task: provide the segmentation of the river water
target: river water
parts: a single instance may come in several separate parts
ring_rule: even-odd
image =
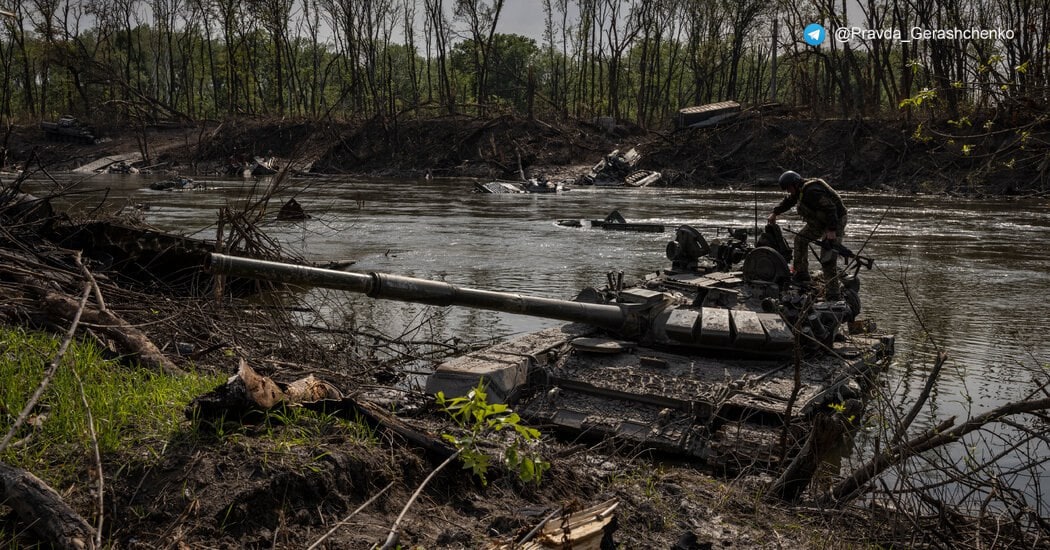
[[[472,183],[465,180],[298,179],[282,199],[294,194],[312,218],[301,223],[271,222],[264,228],[285,245],[312,260],[355,259],[353,270],[390,272],[494,290],[570,299],[583,287],[603,285],[608,271],[623,270],[628,281],[666,265],[664,250],[676,226],[687,223],[701,230],[708,239],[720,236],[726,227],[751,227],[762,222],[782,195],[776,190],[734,190],[579,188],[557,195],[496,195],[471,193]],[[936,346],[948,352],[949,362],[919,426],[953,415],[963,417],[1027,395],[1034,380],[1046,380],[1050,358],[1050,315],[1045,302],[1050,296],[1050,198],[973,200],[932,196],[843,193],[851,214],[845,245],[876,258],[876,269],[862,274],[862,297],[866,316],[876,321],[882,331],[897,334],[897,355],[883,387],[895,409],[907,410],[921,389]],[[217,180],[205,182],[213,190],[190,192],[151,191],[147,184],[163,177],[101,175],[77,182],[79,194],[68,197],[80,208],[92,208],[106,192],[111,206],[150,205],[144,220],[162,229],[212,239],[217,207],[238,204],[267,181]],[[554,321],[452,308],[427,328],[468,340],[505,337],[558,324]],[[419,325],[424,316],[420,306],[349,298],[356,319],[396,336]],[[585,220],[603,218],[615,208],[630,222],[664,223],[666,233],[611,232],[588,228]],[[791,214],[779,218],[786,228],[801,229],[798,217]],[[556,220],[585,219],[583,228],[563,227]],[[38,180],[29,188],[41,192],[55,184]],[[1038,479],[1034,485],[1048,488],[1047,479]]]

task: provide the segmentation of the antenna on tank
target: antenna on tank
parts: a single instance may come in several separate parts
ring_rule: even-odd
[[[756,178],[753,182],[754,213],[754,233],[755,239],[754,243],[757,245],[759,232],[758,234],[758,195],[757,191],[758,187],[758,182]]]

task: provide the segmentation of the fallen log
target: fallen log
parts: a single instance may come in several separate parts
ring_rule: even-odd
[[[110,311],[91,308],[84,308],[81,318],[82,322],[91,325],[116,344],[118,353],[135,357],[145,367],[159,370],[167,374],[177,374],[183,371],[167,358],[145,334]],[[51,291],[45,291],[40,298],[45,310],[48,314],[64,321],[72,319],[78,308],[76,301],[66,295]]]
[[[84,550],[95,549],[92,527],[63,500],[59,494],[41,480],[28,471],[0,462],[0,503],[11,507],[36,535],[49,542],[57,548]]]
[[[68,295],[55,289],[61,287],[55,283],[58,277],[69,277],[68,273],[57,269],[47,269],[48,279],[41,281],[38,273],[13,265],[0,269],[17,284],[8,297],[11,302],[17,296],[23,302],[28,300],[32,303],[21,305],[30,315],[40,311],[56,325],[69,323],[80,312],[80,322],[87,324],[113,342],[119,354],[136,358],[142,366],[162,371],[168,374],[177,374],[183,371],[163,354],[146,334],[128,323],[106,307],[101,298],[101,291],[90,272],[81,266],[95,291],[96,298],[99,302],[99,308],[86,306],[81,310],[77,301]],[[7,254],[0,254],[1,258],[12,258]],[[5,315],[11,317],[13,312],[6,310]]]

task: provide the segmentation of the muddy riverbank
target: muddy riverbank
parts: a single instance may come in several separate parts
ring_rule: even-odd
[[[553,126],[513,119],[429,121],[389,128],[255,121],[202,128],[156,129],[85,145],[24,140],[21,159],[34,148],[48,170],[68,170],[106,156],[146,149],[141,167],[192,175],[217,173],[230,157],[271,154],[305,172],[489,177],[514,173],[518,162],[531,174],[571,176],[614,147],[635,146],[647,152],[641,166],[668,171],[670,184],[719,186],[772,181],[786,166],[826,176],[846,187],[890,188],[923,158],[929,163],[913,181],[915,191],[974,192],[948,183],[965,174],[962,163],[943,149],[920,156],[906,126],[894,130],[869,122],[827,121],[818,124],[766,114],[722,127],[679,134],[653,134],[623,127],[610,133],[587,125]],[[255,547],[304,548],[393,481],[392,489],[326,540],[329,548],[367,548],[382,541],[405,501],[437,464],[419,449],[403,440],[354,431],[328,417],[277,415],[261,423],[214,422],[203,425],[187,420],[176,437],[134,451],[103,456],[106,544],[131,548]],[[576,510],[616,497],[620,501],[613,540],[623,548],[825,548],[830,546],[911,545],[978,546],[981,523],[958,515],[915,517],[888,514],[880,507],[829,512],[763,501],[764,478],[730,479],[608,445],[546,440],[540,450],[553,466],[539,486],[522,483],[505,472],[494,473],[486,486],[455,468],[440,475],[407,516],[402,543],[427,548],[482,548],[490,541],[520,539],[548,515],[560,509]],[[393,344],[369,333],[342,333],[343,327],[325,326],[325,334],[346,336],[339,346],[299,331],[276,322],[278,315],[263,307],[217,308],[207,297],[200,301],[105,288],[108,305],[144,331],[180,366],[228,375],[236,371],[238,356],[245,356],[263,372],[284,383],[314,371],[344,389],[392,384],[394,372],[375,355]],[[88,457],[78,457],[72,476],[47,478],[85,518],[94,519],[96,496]],[[20,545],[35,541],[24,523],[3,507],[0,532]],[[438,435],[449,428],[427,414],[409,421]],[[1010,173],[1017,183],[1033,173],[1032,167],[1015,161]],[[191,361],[179,353],[180,343],[200,341]],[[841,143],[854,133],[858,144],[846,160]],[[1037,153],[1010,141],[1005,151]],[[62,282],[74,293],[78,271]],[[1040,189],[1018,183],[1015,192],[1034,193]],[[885,163],[903,150],[905,162]],[[898,131],[905,145],[888,139]],[[376,256],[398,256],[389,249]],[[444,208],[433,219],[446,219]]]
[[[977,116],[958,121],[891,118],[816,118],[813,114],[772,107],[751,109],[714,127],[676,131],[649,131],[633,126],[600,127],[586,122],[529,120],[509,115],[484,120],[466,116],[345,123],[278,119],[243,119],[176,128],[99,128],[100,144],[54,143],[34,124],[14,125],[5,142],[7,169],[19,169],[34,153],[49,170],[70,170],[107,156],[137,155],[136,166],[185,175],[228,173],[230,164],[259,156],[270,157],[303,173],[375,175],[404,178],[434,176],[519,179],[521,175],[574,181],[611,150],[635,147],[644,155],[636,168],[663,172],[660,185],[714,187],[745,184],[772,185],[777,175],[787,169],[825,178],[841,189],[866,189],[971,195],[1038,194],[1047,193],[1050,126],[1045,115],[1037,113],[1024,122]]]
[[[8,461],[41,477],[86,525],[101,525],[102,548],[305,548],[316,542],[324,548],[370,548],[381,542],[413,492],[440,462],[417,442],[341,417],[333,409],[318,413],[280,408],[264,415],[205,415],[186,408],[193,395],[153,403],[147,410],[124,411],[135,418],[122,429],[117,450],[104,450],[95,463],[84,440],[56,440],[49,429],[62,409],[80,407],[48,391],[31,426],[19,431],[15,446],[6,450],[0,476],[0,544],[12,547],[32,546],[49,534],[32,521],[51,518],[51,512],[16,509],[6,495],[24,499],[22,476],[9,475]],[[218,303],[207,296],[186,295],[183,288],[128,277],[128,269],[111,269],[93,247],[84,257],[54,246],[70,221],[23,213],[0,241],[0,280],[3,290],[0,372],[9,391],[21,357],[30,362],[50,359],[48,351],[19,347],[20,330],[77,326],[75,299],[81,270],[94,272],[96,297],[80,306],[92,328],[82,332],[82,345],[97,344],[111,363],[65,365],[87,377],[91,406],[103,435],[117,420],[102,401],[130,401],[127,394],[101,381],[128,373],[179,383],[202,374],[221,379],[237,370],[241,360],[282,384],[315,373],[349,395],[383,386],[394,399],[378,406],[402,411],[404,423],[422,437],[436,440],[455,429],[417,393],[397,388],[395,362],[388,361],[391,348],[409,357],[430,355],[434,344],[405,338],[392,340],[331,321],[323,335],[294,321],[295,304],[278,309],[251,303]],[[721,547],[772,548],[818,547],[838,530],[861,533],[850,526],[860,521],[854,513],[798,512],[789,506],[763,502],[763,481],[713,477],[690,464],[671,462],[608,442],[566,442],[545,437],[532,449],[551,464],[540,484],[523,482],[500,466],[490,467],[486,483],[455,466],[440,472],[400,525],[402,548],[495,549],[524,538],[547,517],[558,523],[565,514],[615,499],[615,523],[606,530],[614,547],[691,549]],[[154,342],[163,356],[158,365],[127,359],[142,351],[113,344],[120,334],[136,333],[140,342]],[[25,401],[21,392],[0,402],[0,418],[5,432]],[[157,433],[152,424],[164,418],[175,423],[171,434]],[[125,388],[136,394],[152,391],[152,382]],[[441,354],[454,354],[462,343],[450,340]],[[499,437],[487,440],[484,448],[498,454]],[[858,541],[895,534],[864,533]],[[150,242],[136,241],[136,251],[151,247]],[[35,383],[39,367],[25,374]]]

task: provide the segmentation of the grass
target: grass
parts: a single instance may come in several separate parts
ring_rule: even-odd
[[[129,368],[104,358],[96,344],[79,340],[70,346],[57,373],[30,418],[29,426],[23,426],[14,439],[21,443],[9,447],[0,457],[6,463],[32,471],[46,480],[68,479],[83,464],[90,460],[91,446],[86,414],[74,370],[80,376],[95,424],[100,450],[103,454],[131,452],[143,458],[159,457],[168,441],[181,430],[185,423],[184,408],[190,400],[222,383],[225,377],[195,373],[179,376],[172,376],[140,368]],[[50,335],[0,326],[0,433],[6,433],[43,377],[47,364],[57,352],[59,340]]]

